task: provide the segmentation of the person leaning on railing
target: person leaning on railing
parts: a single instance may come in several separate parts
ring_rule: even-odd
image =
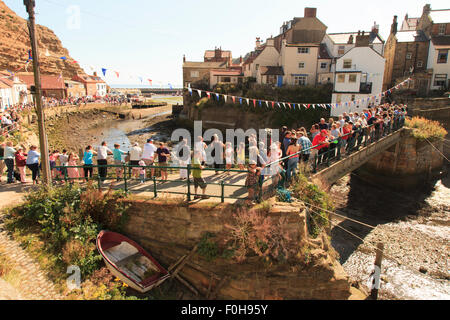
[[[205,195],[207,185],[205,181],[202,177],[202,171],[204,168],[201,163],[203,158],[202,151],[200,150],[196,150],[192,159],[192,174],[194,181],[194,199],[208,199],[209,197]],[[202,190],[202,196],[198,195],[197,191],[198,191],[199,186]]]

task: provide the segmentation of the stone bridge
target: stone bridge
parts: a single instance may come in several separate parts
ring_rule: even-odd
[[[329,188],[334,183],[344,176],[357,169],[376,156],[384,152],[396,144],[396,154],[398,151],[400,142],[406,130],[403,128],[382,138],[376,142],[372,143],[353,153],[341,160],[336,162],[312,175],[310,180],[324,188]],[[395,163],[392,165],[395,167]]]

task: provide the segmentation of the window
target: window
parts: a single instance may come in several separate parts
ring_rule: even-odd
[[[345,46],[339,46],[338,51],[338,55],[344,55],[345,51]]]
[[[229,77],[222,77],[222,81],[220,82],[226,82],[227,83],[231,82],[231,78]]]
[[[259,70],[259,64],[256,64],[256,70]]]
[[[301,85],[303,86],[307,84],[307,76],[294,76],[294,85]]]
[[[301,69],[305,67],[305,63],[304,62],[300,62],[299,64],[299,68]]]
[[[336,103],[341,103],[342,99],[341,94],[337,94],[336,99]]]
[[[438,58],[437,63],[445,63],[443,64],[447,63],[448,54],[448,50],[439,50],[438,53]]]
[[[357,75],[355,74],[350,74],[349,77],[349,82],[352,83],[356,83]]]
[[[406,59],[409,60],[412,58],[412,53],[408,52],[406,55]]]
[[[440,23],[439,28],[438,34],[441,35],[445,35],[446,29],[446,24],[441,24]]]
[[[305,48],[301,47],[303,48],[298,48],[298,53],[304,54],[308,54],[309,52],[309,48]]]
[[[321,63],[321,69],[326,69],[327,67],[327,63]]]
[[[344,83],[345,81],[345,74],[339,74],[338,77],[337,82],[340,83]]]
[[[351,101],[355,101],[356,96],[353,94],[351,96]]]
[[[417,67],[419,68],[423,67],[423,62],[422,61],[418,61],[417,63]]]
[[[447,86],[446,85],[447,78],[447,74],[436,74],[435,77],[434,82],[434,86],[443,87]]]
[[[344,60],[343,64],[343,68],[346,69],[350,69],[352,66],[352,61],[351,59],[347,59],[345,60]]]
[[[191,78],[198,78],[199,76],[199,71],[191,71]]]

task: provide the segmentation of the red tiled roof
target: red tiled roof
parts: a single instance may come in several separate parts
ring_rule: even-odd
[[[45,90],[46,89],[65,89],[64,79],[62,77],[55,75],[41,75],[41,88]],[[32,75],[18,75],[19,79],[26,83],[28,88],[35,85],[34,82],[34,76]]]
[[[261,75],[284,75],[284,72],[282,67],[280,66],[264,66],[262,67],[261,68]]]

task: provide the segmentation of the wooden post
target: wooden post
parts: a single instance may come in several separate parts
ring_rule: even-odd
[[[44,184],[51,185],[51,181],[52,181],[49,164],[49,156],[47,135],[45,129],[45,115],[43,110],[42,101],[41,79],[39,65],[39,53],[36,35],[35,32],[35,0],[24,0],[25,7],[29,16],[28,25],[32,55],[35,89],[35,108],[38,120],[39,139],[41,155],[42,175]]]
[[[372,285],[371,296],[372,300],[377,300],[378,296],[378,291],[380,287],[380,286],[381,265],[383,256],[384,244],[382,243],[378,243],[377,246],[376,255]]]

